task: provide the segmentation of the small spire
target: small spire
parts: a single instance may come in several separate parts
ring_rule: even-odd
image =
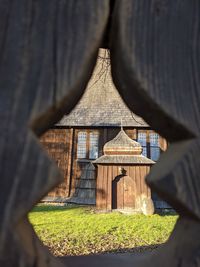
[[[123,131],[122,121],[122,117],[121,120],[121,131]]]

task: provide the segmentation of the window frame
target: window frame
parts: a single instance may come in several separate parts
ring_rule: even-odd
[[[147,151],[146,155],[147,153],[146,157],[150,159],[151,159],[151,147],[158,147],[159,149],[159,154],[161,154],[161,144],[160,146],[161,136],[159,134],[152,130],[144,129],[137,129],[136,138],[137,143],[138,141],[138,134],[141,133],[145,133],[146,135],[146,151]],[[150,134],[158,134],[158,146],[152,146],[150,142]],[[144,147],[143,145],[142,147]]]
[[[77,132],[76,145],[76,158],[82,160],[82,159],[86,159],[87,157],[87,132],[83,130],[84,131],[79,131]],[[85,143],[85,157],[78,157],[79,149],[79,134],[83,134],[83,132],[86,136]]]
[[[90,155],[90,151],[91,151],[90,147],[91,147],[90,139],[90,135],[91,133],[93,134],[97,134],[98,138],[97,141],[98,147],[97,145],[98,149],[98,155],[97,159],[99,157],[99,153],[100,153],[99,149],[100,137],[99,131],[95,130],[82,129],[77,131],[76,144],[76,159],[79,160],[95,160],[95,158],[91,158]],[[86,156],[83,158],[79,158],[78,155],[78,137],[79,133],[86,133]]]
[[[160,135],[157,133],[153,131],[150,131],[148,135],[149,135],[149,139],[150,153],[150,159],[156,162],[159,158],[161,154],[160,141]],[[159,155],[157,159],[156,160],[152,158],[152,148],[158,148],[159,150]],[[158,144],[157,145],[153,145],[151,142],[151,137],[150,139],[151,134],[156,134],[158,137]]]
[[[146,130],[138,130],[137,133],[137,143],[138,141],[141,145],[143,150],[144,146],[146,149],[146,155],[143,155],[147,157],[148,157],[149,153],[147,144],[148,144],[148,134]],[[144,145],[141,144],[138,140],[139,133],[140,134],[145,134],[146,138],[146,144]],[[143,154],[143,151],[142,152]]]
[[[88,153],[89,155],[88,154],[88,159],[93,160],[97,159],[99,156],[99,133],[96,131],[90,131],[88,134],[89,142],[89,146]],[[94,142],[92,146],[92,144],[91,139],[92,141],[91,135],[92,133],[95,137],[96,134],[97,138],[95,141],[98,141],[96,142],[97,146],[97,156],[96,158],[92,158],[91,155],[93,145],[95,147],[94,143],[95,144]]]

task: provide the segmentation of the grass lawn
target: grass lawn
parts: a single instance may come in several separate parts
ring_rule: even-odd
[[[95,253],[134,251],[134,248],[141,250],[153,248],[167,240],[169,235],[172,230],[177,219],[177,216],[171,215],[162,216],[158,215],[147,216],[141,215],[127,215],[118,213],[96,214],[94,212],[91,208],[71,206],[71,207],[39,205],[29,214],[29,218],[34,227],[35,230],[45,245],[49,247],[53,254],[58,256],[71,255],[79,255]]]

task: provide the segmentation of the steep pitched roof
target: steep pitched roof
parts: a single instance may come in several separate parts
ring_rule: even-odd
[[[123,126],[142,127],[148,126],[144,120],[131,112],[128,108],[124,102],[113,84],[111,75],[109,58],[108,57],[108,51],[101,49],[97,63],[94,72],[90,81],[89,82],[85,92],[79,103],[76,106],[69,115],[64,116],[58,125],[71,126],[120,126],[122,121]]]

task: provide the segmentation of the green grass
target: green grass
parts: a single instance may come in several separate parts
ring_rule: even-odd
[[[29,214],[29,218],[34,227],[35,230],[45,245],[49,247],[52,252],[56,255],[80,255],[93,253],[129,251],[134,248],[145,249],[153,248],[166,241],[173,228],[178,216],[170,215],[165,216],[155,215],[150,216],[138,215],[127,215],[118,213],[96,214],[92,209],[84,207],[77,207],[73,206],[69,207],[55,206],[39,205]]]

